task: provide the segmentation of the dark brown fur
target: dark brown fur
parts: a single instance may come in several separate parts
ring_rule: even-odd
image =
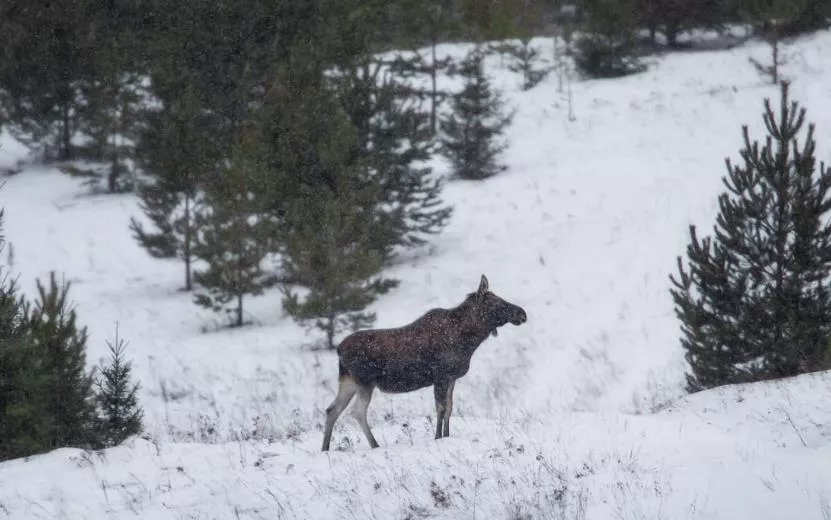
[[[452,398],[455,381],[467,373],[473,353],[490,334],[496,335],[497,328],[509,323],[520,325],[528,319],[523,309],[500,298],[488,290],[488,281],[483,274],[478,291],[468,295],[460,305],[451,309],[432,309],[410,324],[398,328],[365,330],[356,332],[345,338],[338,347],[339,367],[339,384],[338,395],[328,408],[322,450],[328,451],[334,424],[355,394],[359,396],[353,412],[371,447],[378,447],[366,421],[366,411],[374,389],[389,393],[402,393],[433,386],[437,412],[436,439],[449,436],[449,418],[452,411]]]

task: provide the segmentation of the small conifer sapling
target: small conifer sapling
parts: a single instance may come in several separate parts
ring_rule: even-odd
[[[138,404],[137,393],[140,385],[131,381],[132,364],[126,357],[125,352],[127,344],[118,334],[116,329],[115,342],[107,341],[110,357],[108,364],[101,364],[98,368],[98,375],[96,379],[96,397],[99,417],[98,421],[99,441],[105,447],[116,446],[131,436],[141,432],[143,412]]]

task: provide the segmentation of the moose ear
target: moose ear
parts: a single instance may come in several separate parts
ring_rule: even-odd
[[[484,296],[485,294],[488,290],[488,281],[484,274],[483,274],[481,278],[481,280],[477,293],[478,296]]]

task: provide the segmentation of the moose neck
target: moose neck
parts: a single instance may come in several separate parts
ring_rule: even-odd
[[[467,352],[471,355],[488,337],[491,333],[493,329],[479,313],[473,297],[469,297],[452,311],[458,315],[460,325],[458,329],[458,333],[460,337],[458,344]]]

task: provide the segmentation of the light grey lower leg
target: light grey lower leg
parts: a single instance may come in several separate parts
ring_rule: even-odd
[[[362,387],[358,389],[356,402],[353,408],[352,413],[366,437],[371,448],[377,448],[379,446],[371,431],[367,421],[367,412],[374,388],[370,387]]]
[[[448,385],[446,382],[434,384],[434,396],[437,415],[437,419],[435,439],[438,439],[442,437],[442,430],[446,414],[446,397]]]
[[[329,451],[332,432],[334,425],[338,418],[346,408],[357,390],[357,386],[351,378],[342,378],[339,383],[338,393],[336,397],[326,410],[327,414],[322,447],[322,451]]]
[[[450,417],[452,413],[453,407],[453,393],[455,385],[455,379],[448,386],[446,397],[444,414],[443,423],[443,437],[449,437],[450,433],[449,432]]]

